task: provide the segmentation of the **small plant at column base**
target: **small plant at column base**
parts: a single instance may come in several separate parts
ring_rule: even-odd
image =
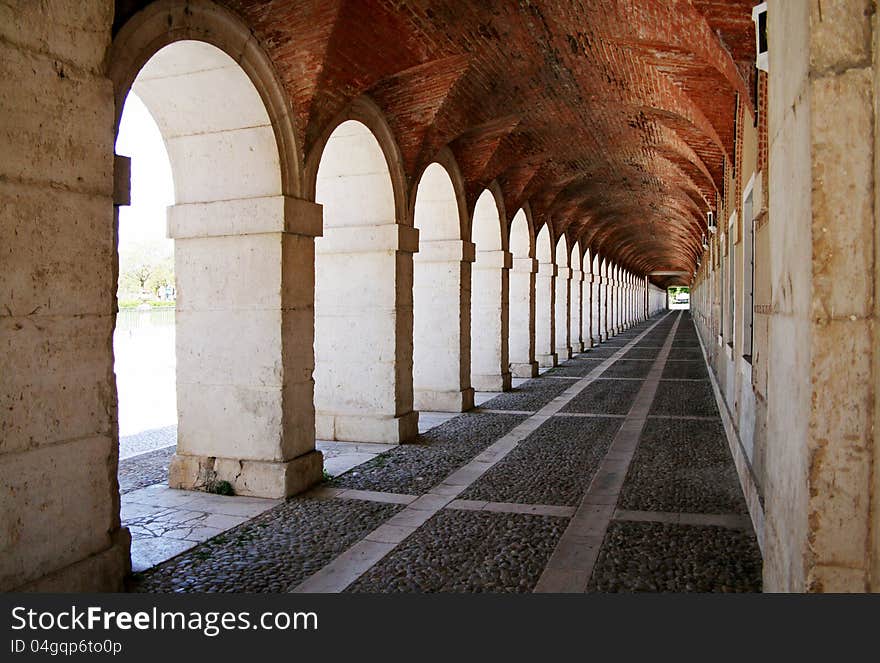
[[[326,469],[323,469],[322,472],[323,481],[329,481],[333,479],[333,475],[329,473]]]
[[[228,481],[224,480],[210,482],[207,487],[207,492],[208,492],[220,495],[231,496],[235,494],[232,484]]]

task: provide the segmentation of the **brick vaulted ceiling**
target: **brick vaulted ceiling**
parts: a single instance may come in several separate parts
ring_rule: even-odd
[[[658,270],[693,271],[708,210],[713,208],[722,183],[724,158],[733,157],[736,99],[753,106],[753,44],[750,0],[220,0],[248,23],[273,60],[292,101],[306,154],[333,119],[357,96],[366,94],[386,113],[401,149],[410,183],[444,145],[452,149],[465,177],[470,205],[489,182],[499,181],[509,216],[528,201],[537,225],[545,223],[640,274]],[[117,1],[117,24],[141,1]]]

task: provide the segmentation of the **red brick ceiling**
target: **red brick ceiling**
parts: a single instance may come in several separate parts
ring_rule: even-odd
[[[385,111],[402,151],[408,176],[414,179],[443,145],[452,148],[465,176],[471,206],[482,189],[496,178],[504,194],[509,219],[524,202],[529,202],[537,223],[549,222],[557,234],[563,232],[640,274],[656,270],[693,271],[706,215],[721,184],[724,156],[732,157],[736,95],[752,105],[751,81],[753,68],[751,1],[715,0],[221,0],[251,26],[272,59],[290,95],[306,153],[329,124],[357,96],[366,94]]]

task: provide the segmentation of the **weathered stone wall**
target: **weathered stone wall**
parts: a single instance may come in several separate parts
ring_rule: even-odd
[[[113,184],[114,103],[111,83],[104,75],[104,58],[110,42],[113,3],[108,0],[59,0],[51,3],[15,2],[0,7],[0,211],[0,435],[0,590],[23,589],[96,591],[118,590],[128,565],[129,533],[120,527],[117,480],[117,410],[112,350],[116,277]]]
[[[878,451],[873,431],[877,345],[873,330],[877,222],[875,218],[875,65],[873,61],[873,12],[870,2],[842,0],[819,3],[771,2],[768,24],[770,49],[767,190],[761,172],[755,179],[755,343],[752,382],[755,394],[754,413],[743,407],[742,390],[731,383],[723,352],[709,351],[740,438],[753,435],[752,473],[764,497],[765,589],[772,591],[862,591],[876,587],[877,553],[877,492],[872,467]],[[719,329],[725,334],[727,275],[721,273],[724,261],[708,259],[697,276],[694,297],[698,327],[709,350]],[[749,161],[764,159],[747,137],[738,154],[742,187],[750,175]],[[743,252],[736,250],[737,274],[742,274]],[[723,256],[725,249],[714,241],[711,253]],[[737,278],[737,311],[743,309]],[[742,331],[743,320],[739,312],[735,324]]]

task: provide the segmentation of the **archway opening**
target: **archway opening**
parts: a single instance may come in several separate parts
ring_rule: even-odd
[[[167,468],[176,445],[177,435],[174,244],[167,236],[166,207],[174,202],[174,188],[170,162],[160,130],[146,106],[135,93],[130,92],[124,105],[116,141],[116,153],[130,158],[131,170],[129,205],[119,208],[117,242],[119,258],[117,297],[118,310],[113,341],[119,424],[119,484],[122,494],[167,480]]]
[[[479,391],[496,392],[509,390],[511,386],[508,353],[508,308],[510,259],[504,243],[504,221],[498,204],[493,193],[485,189],[478,199],[473,213],[472,236],[476,249],[476,258],[472,274],[471,341],[472,360],[471,381],[474,388]]]
[[[170,487],[249,496],[282,497],[305,488],[320,478],[321,458],[314,451],[313,429],[301,426],[300,416],[311,423],[311,383],[301,369],[306,361],[291,348],[283,334],[293,332],[292,311],[311,303],[311,293],[299,298],[291,284],[302,282],[303,273],[311,274],[311,239],[290,234],[292,205],[285,204],[281,158],[272,121],[259,91],[243,66],[217,46],[198,40],[175,41],[150,54],[137,71],[123,71],[152,46],[133,28],[120,38],[113,74],[119,100],[132,92],[155,122],[169,161],[174,201],[166,210],[167,234],[173,242],[173,286],[176,297],[173,327],[176,362],[174,384],[163,387],[164,395],[176,397],[176,449],[153,468],[155,483],[167,481]],[[165,487],[155,485],[129,490],[122,484],[122,521],[133,533],[132,566],[137,571],[175,554],[223,530],[215,527],[180,527],[176,505],[163,502]],[[141,165],[135,153],[135,178]]]
[[[552,367],[557,365],[558,361],[556,350],[555,318],[556,278],[556,267],[553,255],[553,247],[548,224],[545,223],[541,228],[536,239],[536,256],[538,263],[535,294],[535,329],[536,359],[541,367]]]
[[[538,366],[535,360],[535,274],[537,270],[537,263],[534,257],[534,247],[533,236],[525,210],[519,209],[511,222],[509,243],[514,265],[510,272],[510,321],[509,344],[510,368],[512,376],[522,378],[535,377],[538,373]]]
[[[460,412],[473,408],[474,391],[470,384],[470,298],[471,264],[474,260],[473,243],[464,241],[461,205],[449,172],[439,163],[433,162],[424,170],[417,188],[414,209],[414,223],[419,232],[419,251],[413,257],[413,379],[414,406],[418,411]],[[426,419],[423,413],[420,418],[424,427]]]
[[[315,241],[315,392],[316,436],[322,440],[383,443],[401,443],[417,436],[418,415],[412,408],[412,253],[416,250],[414,229],[398,224],[395,190],[386,156],[375,134],[361,121],[347,119],[334,129],[322,150],[315,180],[315,201],[323,206],[323,236]]]
[[[571,312],[570,303],[571,281],[571,269],[569,265],[570,253],[567,238],[563,235],[558,240],[555,251],[556,268],[555,323],[556,352],[559,361],[565,361],[571,358],[572,354],[570,331],[570,322]]]
[[[602,301],[601,278],[601,258],[599,254],[594,251],[591,253],[592,259],[590,266],[591,272],[590,278],[591,282],[591,346],[597,346],[603,340],[602,335]]]

